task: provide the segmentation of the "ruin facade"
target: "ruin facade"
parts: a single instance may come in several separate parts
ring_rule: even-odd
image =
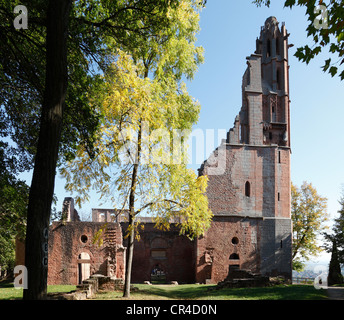
[[[290,187],[290,110],[289,89],[288,34],[283,22],[280,29],[276,17],[270,17],[266,21],[256,42],[256,52],[247,58],[247,67],[242,80],[242,107],[234,123],[234,127],[229,130],[227,137],[198,171],[200,175],[209,175],[207,194],[210,208],[214,215],[211,227],[203,237],[197,240],[197,259],[196,282],[218,282],[225,278],[230,267],[242,268],[268,275],[283,275],[291,278],[291,265],[292,227],[290,202],[291,196]],[[219,165],[223,167],[221,174],[209,174],[214,168],[218,170]]]
[[[135,242],[132,278],[132,282],[142,282],[159,276],[167,281],[210,283],[218,283],[226,278],[231,268],[243,269],[269,276],[282,275],[290,279],[292,268],[292,227],[290,201],[290,104],[289,95],[288,34],[283,22],[280,28],[276,17],[269,17],[261,29],[260,36],[256,41],[256,51],[247,58],[247,67],[242,80],[242,107],[234,122],[233,128],[229,130],[227,137],[199,169],[199,175],[207,175],[209,179],[206,193],[209,201],[209,207],[214,215],[211,226],[203,236],[193,241],[180,235],[176,224],[171,221],[171,229],[165,232],[155,229],[151,220],[142,218],[145,227],[141,234],[141,240]],[[120,278],[124,278],[126,245],[124,237],[128,222],[116,210],[94,209],[92,213],[92,222],[80,222],[71,205],[72,199],[68,199],[65,205],[68,209],[65,222],[54,222],[50,229],[48,284],[67,283],[78,283],[86,276],[93,273],[99,273]],[[102,227],[107,224],[107,234],[101,247],[93,244],[91,240]]]

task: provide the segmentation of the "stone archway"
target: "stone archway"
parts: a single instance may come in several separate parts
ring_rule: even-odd
[[[83,252],[78,255],[78,284],[81,284],[83,280],[87,279],[89,278],[91,274],[90,270],[91,262],[90,256],[88,253],[84,252]]]

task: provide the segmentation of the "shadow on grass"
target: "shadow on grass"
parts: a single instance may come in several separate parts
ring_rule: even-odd
[[[312,286],[298,285],[280,286],[257,288],[226,288],[217,290],[213,285],[191,285],[169,286],[164,286],[154,285],[152,286],[140,286],[139,294],[144,294],[168,298],[171,299],[195,299],[236,300],[313,300],[326,299],[327,297],[326,293],[323,289],[317,290]]]
[[[14,284],[13,286],[13,280],[3,280],[1,281],[0,282],[0,288],[13,288]]]

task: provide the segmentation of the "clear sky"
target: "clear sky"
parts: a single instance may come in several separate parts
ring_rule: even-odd
[[[201,31],[198,37],[198,44],[205,48],[205,61],[196,74],[193,81],[187,84],[190,94],[201,103],[200,119],[193,129],[210,130],[229,130],[233,125],[234,120],[241,107],[241,83],[243,74],[246,68],[246,57],[255,52],[255,40],[259,36],[261,27],[269,16],[275,16],[280,23],[285,22],[287,30],[290,34],[289,42],[295,45],[289,51],[291,115],[291,144],[292,148],[291,167],[291,175],[293,183],[299,186],[305,181],[311,182],[321,195],[328,198],[328,210],[331,219],[337,216],[337,212],[340,207],[338,203],[344,181],[343,158],[344,160],[343,132],[344,107],[342,98],[344,83],[337,77],[333,78],[328,74],[322,72],[321,67],[328,55],[323,53],[308,65],[300,62],[293,56],[297,47],[311,43],[306,34],[307,21],[304,8],[283,9],[284,1],[274,0],[269,8],[264,7],[258,8],[250,1],[208,0],[207,7],[201,12]],[[64,191],[64,181],[57,176],[55,190],[58,199],[57,210],[61,210],[63,198],[70,195]],[[84,205],[80,212],[85,216],[90,215],[91,207],[98,207],[97,197],[92,197],[90,203]],[[191,167],[197,169],[200,165],[194,162]],[[204,154],[203,161],[210,155]],[[27,176],[29,184],[32,178]],[[218,145],[216,140],[214,147]]]

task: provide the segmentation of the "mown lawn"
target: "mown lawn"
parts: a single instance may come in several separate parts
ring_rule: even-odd
[[[22,299],[23,294],[23,290],[20,288],[18,289],[14,288],[13,282],[3,281],[1,282],[0,283],[0,300],[13,300]],[[76,289],[76,285],[51,285],[49,286],[48,287],[48,293],[59,292],[69,292]]]
[[[215,285],[180,285],[176,286],[170,285],[150,285],[136,284],[138,285],[133,285],[140,290],[137,292],[132,292],[130,299],[137,300],[166,300],[171,299],[182,300],[186,299],[199,300],[314,300],[327,299],[326,291],[322,289],[316,290],[313,286],[301,285],[284,285],[262,288],[241,288],[214,290]],[[99,292],[95,298],[98,300],[117,300],[124,299],[122,296],[122,292],[116,291],[112,292]]]
[[[214,290],[215,285],[197,285],[193,284],[189,285],[154,285],[134,284],[140,290],[131,293],[131,300],[169,300],[173,299],[178,300],[318,300],[327,298],[326,291],[322,289],[316,290],[313,286],[303,285],[282,285],[273,287],[259,288],[242,288]],[[22,299],[22,289],[15,289],[12,282],[0,282],[0,300],[7,300]],[[99,292],[94,300],[120,300],[124,299],[121,291],[112,291],[110,292]],[[48,287],[48,292],[69,292],[77,288],[73,285],[53,285]]]

